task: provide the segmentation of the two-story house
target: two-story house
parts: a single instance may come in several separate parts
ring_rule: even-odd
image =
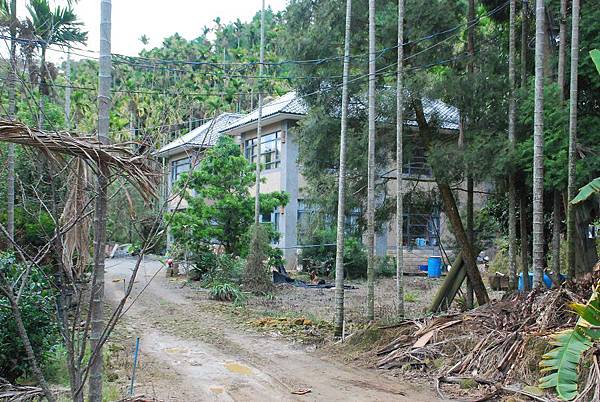
[[[298,161],[298,147],[293,128],[307,112],[307,104],[294,92],[290,92],[267,103],[263,106],[260,162],[263,166],[262,175],[266,182],[261,185],[261,192],[284,191],[289,194],[289,204],[261,217],[263,222],[271,222],[281,234],[277,246],[283,250],[288,270],[296,267],[297,263],[299,218],[303,215],[304,203],[303,189],[304,181]],[[258,109],[244,115],[224,113],[163,147],[156,154],[167,162],[169,188],[181,173],[192,169],[202,150],[214,144],[219,135],[230,135],[239,143],[244,155],[252,162],[257,162],[257,137]],[[406,208],[404,219],[405,258],[408,264],[414,266],[425,262],[428,255],[439,254],[439,241],[451,238],[444,215],[438,208]],[[431,190],[434,185],[423,149],[413,146],[410,159],[403,169],[402,176],[413,184],[405,186],[408,192],[418,187],[422,191]],[[459,115],[457,109],[440,101],[424,101],[424,111],[428,119],[435,119],[441,134],[458,137]],[[376,240],[377,254],[381,256],[395,254],[395,225],[393,221],[379,229]],[[397,173],[393,170],[380,177],[387,180],[390,190]],[[185,208],[185,204],[171,196],[170,208]],[[416,122],[410,118],[405,122],[408,134],[416,129]]]

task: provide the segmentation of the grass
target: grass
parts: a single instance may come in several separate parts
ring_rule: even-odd
[[[406,302],[413,303],[418,301],[418,299],[417,295],[411,292],[405,292],[404,297],[404,301]]]

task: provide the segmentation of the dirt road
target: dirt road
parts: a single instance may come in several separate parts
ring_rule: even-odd
[[[433,393],[400,381],[387,380],[375,371],[349,367],[320,356],[318,351],[248,330],[232,322],[230,317],[223,317],[206,308],[210,302],[205,295],[166,280],[162,271],[151,281],[152,276],[161,268],[161,263],[148,258],[140,269],[132,297],[136,297],[142,288],[146,288],[126,315],[123,324],[132,336],[140,336],[141,363],[136,391],[167,401],[404,401],[422,402],[438,400]],[[112,259],[107,262],[106,294],[111,303],[116,303],[123,294],[123,278],[129,278],[135,261],[131,259]],[[303,389],[311,389],[310,393],[300,396],[291,393]]]

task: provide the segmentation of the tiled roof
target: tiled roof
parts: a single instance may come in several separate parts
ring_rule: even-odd
[[[433,100],[425,98],[422,102],[423,104],[423,111],[428,123],[435,122],[437,127],[450,130],[459,130],[459,122],[460,114],[457,108],[440,100]],[[417,126],[417,123],[414,117],[414,112],[409,118],[405,120],[407,125]]]
[[[307,114],[308,108],[302,98],[296,96],[296,92],[292,91],[287,93],[280,97],[275,99],[263,106],[262,117],[264,119],[277,114],[292,114],[301,116]],[[221,131],[223,132],[252,123],[258,120],[258,109],[256,109],[238,120],[225,127]]]
[[[240,119],[243,115],[235,113],[223,113],[198,127],[186,134],[176,139],[163,147],[157,152],[158,156],[162,156],[187,147],[206,147],[214,145],[220,136],[223,128],[235,121]]]

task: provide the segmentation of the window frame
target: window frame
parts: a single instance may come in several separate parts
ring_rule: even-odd
[[[263,167],[263,170],[271,170],[279,168],[281,166],[282,130],[278,130],[261,136],[261,153],[260,162]],[[244,155],[249,162],[256,163],[257,137],[244,140]],[[273,147],[268,149],[264,146],[273,144]],[[267,156],[273,156],[275,156],[267,162]]]

